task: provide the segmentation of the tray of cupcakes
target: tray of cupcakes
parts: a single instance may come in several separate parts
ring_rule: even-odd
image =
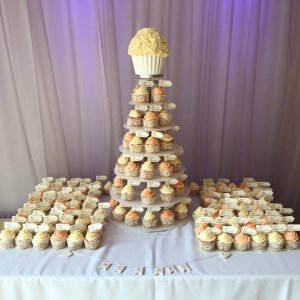
[[[89,178],[73,178],[67,181],[65,177],[55,179],[51,177],[43,178],[43,181],[35,187],[35,191],[29,194],[27,199],[22,208],[18,208],[18,213],[12,217],[11,222],[4,222],[4,228],[0,234],[0,246],[8,249],[16,246],[20,249],[26,249],[32,247],[38,250],[44,250],[51,246],[55,249],[62,249],[66,247],[73,251],[84,247],[91,250],[98,248],[103,234],[107,218],[112,208],[112,203],[106,202],[102,202],[101,198],[102,194],[108,194],[112,186],[112,182],[107,182],[102,186],[102,181],[107,179],[106,176],[97,176],[94,182]]]
[[[242,183],[238,185],[225,178],[219,178],[216,182],[211,178],[207,178],[203,180],[203,184],[200,189],[199,194],[202,204],[193,213],[193,218],[195,221],[195,235],[202,249],[206,251],[217,249],[224,251],[229,251],[233,249],[240,251],[253,250],[266,250],[279,251],[285,249],[293,250],[298,248],[300,240],[297,232],[300,231],[300,225],[296,224],[292,224],[295,219],[292,215],[293,211],[291,208],[286,208],[280,203],[273,203],[274,197],[270,182],[257,181],[253,178],[244,178]],[[198,189],[199,185],[194,184],[194,188],[193,192]]]

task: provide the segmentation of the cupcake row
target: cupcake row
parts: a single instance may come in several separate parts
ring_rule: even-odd
[[[188,209],[187,205],[183,203],[178,203],[180,204],[175,205],[174,210],[170,209],[165,209],[159,213],[156,213],[148,209],[142,217],[142,214],[134,210],[129,210],[119,205],[115,207],[112,213],[113,217],[116,221],[124,221],[129,226],[138,226],[142,221],[142,225],[146,228],[154,228],[159,225],[166,226],[170,226],[175,224],[175,219],[180,220],[185,220],[188,216]]]
[[[150,154],[155,153],[157,153],[163,151],[172,151],[174,146],[174,139],[171,134],[170,135],[167,131],[166,133],[162,133],[162,138],[159,139],[151,136],[145,139],[137,136],[133,133],[131,132],[127,132],[124,136],[122,140],[123,149],[128,150],[133,153],[140,153],[145,152]]]
[[[148,111],[145,113],[141,112],[143,111],[135,110],[131,110],[127,118],[127,125],[131,127],[138,127],[153,128],[172,125],[171,124],[172,115],[166,110],[162,110],[159,112]]]
[[[133,101],[137,103],[149,103],[151,98],[152,102],[156,103],[165,102],[166,100],[166,93],[165,89],[161,87],[156,85],[152,88],[148,88],[142,85],[137,85],[133,88],[131,96],[132,100]]]

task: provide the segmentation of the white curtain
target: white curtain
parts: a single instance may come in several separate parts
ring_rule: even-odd
[[[184,146],[185,152],[183,158],[190,180],[200,181],[204,177],[228,177],[237,182],[244,176],[252,176],[258,179],[272,182],[277,196],[277,200],[298,210],[300,171],[300,86],[300,1],[256,1],[144,0],[72,0],[0,0],[0,133],[1,137],[0,158],[0,211],[13,211],[26,200],[26,196],[40,180],[44,176],[92,177],[99,174],[113,175],[113,168],[124,131],[122,126],[130,108],[128,104],[131,89],[135,84],[131,60],[127,53],[127,48],[131,38],[139,28],[149,26],[156,27],[168,40],[172,53],[168,60],[165,76],[173,82],[173,87],[168,90],[168,97],[178,105],[172,116],[181,129],[176,135],[177,142]]]

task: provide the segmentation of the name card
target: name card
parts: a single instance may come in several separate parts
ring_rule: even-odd
[[[224,200],[225,204],[237,204],[238,202],[239,201],[235,198],[225,198]]]
[[[142,131],[137,131],[135,134],[136,136],[141,137],[145,137],[145,138],[149,136],[148,132]]]
[[[282,209],[283,207],[284,206],[280,203],[272,203],[270,204],[273,209]]]
[[[56,182],[62,182],[63,183],[67,181],[67,178],[66,177],[63,177],[55,179]]]
[[[166,181],[168,184],[173,185],[177,184],[178,182],[178,180],[174,178],[173,179],[167,180]]]
[[[151,162],[159,162],[160,161],[160,157],[158,156],[152,156],[147,158],[149,159],[148,160]]]
[[[58,217],[54,215],[47,215],[49,216],[44,216],[43,219],[44,223],[53,224],[57,222],[58,221]]]
[[[95,223],[88,226],[89,231],[93,232],[98,231],[100,231],[102,229],[103,225],[104,224],[99,223]]]
[[[28,200],[40,200],[41,198],[41,193],[39,192],[34,192],[29,194],[28,195]]]
[[[69,231],[70,229],[70,225],[68,224],[56,224],[56,230]]]
[[[84,209],[79,212],[78,217],[87,217],[91,216],[91,215],[93,211],[92,209],[88,208],[86,209]]]
[[[283,219],[283,217],[279,215],[277,216],[269,216],[267,217],[270,222],[281,222]]]
[[[102,181],[107,180],[107,176],[103,175],[98,175],[97,177],[96,175],[96,180]]]
[[[89,196],[87,196],[84,203],[85,203],[89,204],[87,203],[97,204],[99,201],[99,199],[95,197]]]
[[[229,217],[229,218],[233,216],[233,211],[231,210],[220,210],[219,212],[219,216],[224,217]]]
[[[106,209],[110,208],[110,203],[108,202],[100,202],[102,203],[98,203],[98,208],[101,208]]]
[[[40,224],[42,225],[38,225],[36,228],[36,232],[48,232],[49,228],[49,226],[45,224]]]
[[[240,197],[245,196],[245,191],[241,190],[234,190],[232,194],[234,195],[232,196],[236,196]]]
[[[28,222],[31,223],[38,223],[42,222],[42,217],[38,215],[29,215],[28,218]]]
[[[84,226],[85,225],[78,223],[80,224],[75,224],[70,226],[69,224],[70,228],[70,232],[77,231],[81,231]],[[67,224],[61,224],[64,225],[69,225]]]
[[[152,130],[151,135],[152,137],[159,138],[159,139],[163,138],[163,134],[161,132],[153,131]]]
[[[226,233],[235,234],[239,231],[238,230],[236,227],[232,226],[223,226],[222,231]]]
[[[217,235],[221,233],[222,232],[219,228],[215,227],[208,227],[207,229],[211,232]]]
[[[229,220],[230,219],[222,217],[219,217],[215,218],[213,223],[216,224],[227,224]]]
[[[165,161],[175,160],[177,157],[176,155],[172,154],[170,155],[165,155],[164,158]]]
[[[256,228],[257,231],[262,231],[260,232],[268,233],[274,230],[273,229],[270,225],[257,225]]]
[[[159,81],[158,85],[162,87],[171,87],[172,86],[172,82],[168,80],[159,80]]]
[[[293,213],[293,209],[291,208],[282,208],[278,211],[282,214],[292,214]]]
[[[245,234],[253,235],[257,234],[257,231],[253,228],[246,227],[242,227],[241,232]]]
[[[62,223],[70,223],[74,222],[74,216],[70,214],[64,214],[59,217],[59,218]]]
[[[142,183],[139,181],[138,181],[128,180],[128,184],[132,186],[138,186]]]
[[[23,224],[23,229],[30,231],[35,231],[37,227],[37,224],[31,223],[27,223]]]
[[[146,87],[150,87],[154,86],[154,82],[150,80],[145,80],[141,79],[140,81],[139,79],[139,85],[145,86]]]
[[[142,161],[143,160],[143,156],[141,156],[133,155],[132,157],[131,155],[131,160],[134,161]]]
[[[13,222],[16,223],[14,222],[20,223],[24,223],[28,220],[24,217],[20,217],[14,216],[12,218],[12,222]]]
[[[158,182],[154,181],[149,181],[151,182],[147,182],[147,187],[154,187],[152,188],[158,187],[162,184],[161,183],[157,181]]]
[[[283,224],[274,224],[270,226],[272,227],[274,231],[283,232],[285,232],[287,229],[287,225]]]
[[[175,109],[176,108],[176,104],[174,103],[167,103],[165,104],[164,105],[164,109],[170,109],[168,110]]]
[[[143,212],[144,210],[144,208],[140,207],[132,207],[131,210],[138,212]]]
[[[300,224],[288,224],[287,226],[287,230],[290,231],[300,231]]]
[[[243,182],[246,182],[244,183],[249,182],[254,182],[255,181],[254,178],[249,177],[245,177],[244,179],[243,177]]]
[[[208,208],[203,208],[203,212],[207,214],[213,214],[217,212],[217,210],[213,208],[207,207]]]
[[[267,182],[258,182],[258,185],[261,187],[265,187],[263,188],[267,187],[270,187],[271,185],[271,183]]]
[[[205,216],[201,217],[198,217],[196,220],[197,223],[212,223],[214,220],[214,218]]]
[[[15,222],[4,222],[4,228],[6,229],[13,230],[11,231],[19,229],[20,225],[19,223]]]
[[[23,207],[25,208],[20,208],[18,209],[18,213],[20,213],[28,215],[32,212],[32,209],[27,207]]]
[[[235,223],[240,224],[245,224],[249,222],[249,219],[245,217],[235,217]]]
[[[152,104],[149,106],[149,110],[152,111],[160,111],[164,108],[160,105],[156,104]]]
[[[283,218],[283,222],[290,223],[294,221],[296,219],[292,216],[286,216],[284,217]]]
[[[147,105],[137,104],[135,106],[135,110],[142,111],[147,111],[148,110],[148,106]]]

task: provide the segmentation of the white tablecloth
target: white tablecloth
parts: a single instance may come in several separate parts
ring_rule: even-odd
[[[0,249],[0,299],[17,300],[59,300],[137,299],[234,299],[270,299],[275,300],[279,299],[300,300],[300,250],[295,251],[271,252],[232,252],[232,256],[226,260],[222,259],[217,251],[206,253],[200,250],[193,234],[193,220],[181,227],[168,232],[150,233],[128,229],[115,223],[109,223],[103,237],[101,248],[95,251],[81,250],[71,257],[62,256],[62,251],[56,251],[51,248],[40,252],[34,249],[22,250],[15,249],[9,250]],[[169,265],[176,265],[187,261],[192,271],[183,274],[179,272],[171,275],[155,276],[153,266],[163,267]],[[98,268],[100,262],[97,258],[104,259],[115,264],[131,265],[121,275],[115,272],[115,265],[104,271]],[[133,276],[135,265],[146,266],[144,276]]]

